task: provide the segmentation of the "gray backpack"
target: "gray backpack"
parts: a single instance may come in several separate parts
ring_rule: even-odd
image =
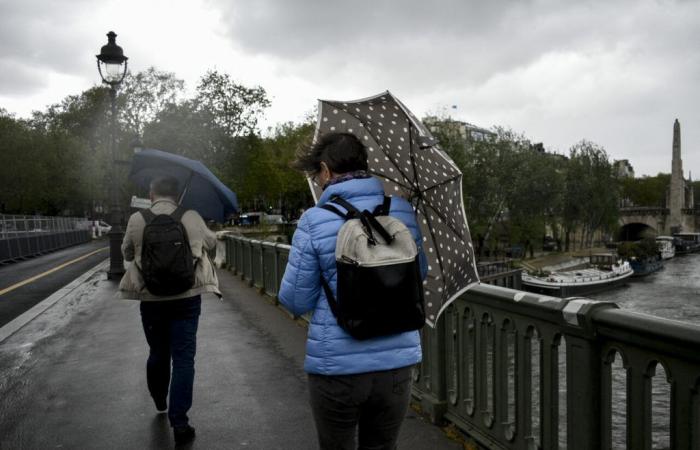
[[[399,219],[389,216],[391,197],[384,196],[384,202],[372,212],[366,210],[361,212],[348,202],[335,195],[330,201],[344,208],[348,212],[344,213],[329,203],[320,207],[338,215],[347,221],[338,232],[335,255],[337,270],[337,299],[322,275],[321,280],[330,307],[340,326],[356,339],[366,339],[420,329],[425,322],[423,286],[420,274],[418,250],[410,230]]]

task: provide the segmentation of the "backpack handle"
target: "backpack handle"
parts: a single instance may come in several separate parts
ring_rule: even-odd
[[[373,214],[375,216],[382,216],[389,215],[392,197],[388,196],[384,196],[383,204],[379,205],[374,209]]]
[[[375,241],[371,231],[372,228],[376,230],[379,234],[385,241],[389,245],[394,239],[386,230],[376,218],[373,214],[366,210],[362,212],[361,219],[367,228],[369,232],[371,240],[370,242]]]
[[[360,219],[366,230],[369,236],[369,241],[371,245],[376,245],[376,241],[372,229],[376,230],[386,243],[390,244],[393,240],[393,236],[391,236],[375,217],[377,215],[388,215],[391,201],[391,197],[385,196],[382,204],[377,206],[373,213],[367,210],[361,212],[350,203],[339,196],[333,196],[329,201],[335,203],[343,207],[347,210],[347,214],[343,214],[336,208],[329,204],[322,205],[322,208],[333,212],[342,217],[346,220],[356,218]]]

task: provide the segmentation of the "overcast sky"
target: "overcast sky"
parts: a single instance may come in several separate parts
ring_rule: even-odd
[[[85,0],[0,0],[0,106],[22,118],[100,82],[94,59],[110,30],[114,30],[134,72],[152,66],[175,73],[191,90],[205,70],[214,68],[230,73],[240,83],[265,87],[272,100],[265,124],[300,120],[313,109],[318,98],[347,100],[365,97],[389,89],[419,116],[447,112],[454,117],[483,127],[508,126],[557,153],[568,153],[568,147],[584,138],[602,145],[613,159],[629,159],[638,175],[671,171],[672,124],[676,117],[681,121],[684,171],[700,174],[700,1],[640,0],[618,1],[454,0],[450,1],[210,0],[111,0],[94,2]]]

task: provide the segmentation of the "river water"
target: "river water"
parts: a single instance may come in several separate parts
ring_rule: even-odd
[[[642,278],[632,278],[628,284],[611,290],[588,296],[593,299],[611,301],[617,303],[621,308],[633,311],[700,325],[700,254],[694,253],[673,258],[665,262],[663,270]]]
[[[663,269],[646,277],[630,279],[629,284],[608,291],[588,296],[593,299],[611,301],[616,303],[623,309],[700,325],[700,254],[691,254],[677,257],[666,261]],[[652,381],[652,428],[654,449],[670,449],[670,388],[663,370],[659,365]],[[613,365],[613,388],[614,392],[613,419],[613,438],[616,450],[627,448],[625,444],[625,432],[626,422],[625,411],[626,395],[624,371],[619,356]]]

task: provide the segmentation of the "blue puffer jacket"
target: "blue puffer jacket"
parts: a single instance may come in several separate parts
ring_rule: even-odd
[[[337,325],[336,319],[330,309],[320,281],[321,272],[336,294],[336,274],[335,251],[337,235],[344,221],[340,216],[318,207],[328,202],[332,196],[337,195],[353,204],[359,210],[372,210],[383,201],[383,184],[375,178],[349,180],[327,187],[316,206],[306,211],[302,216],[295,231],[288,263],[281,284],[279,299],[286,308],[297,315],[313,311],[307,339],[305,371],[309,373],[328,375],[341,375],[393,369],[419,363],[422,357],[419,333],[415,331],[360,341],[353,338]],[[422,238],[411,205],[402,198],[392,197],[390,214],[404,222],[412,233],[419,248],[422,277],[426,276],[427,264],[422,249]]]

